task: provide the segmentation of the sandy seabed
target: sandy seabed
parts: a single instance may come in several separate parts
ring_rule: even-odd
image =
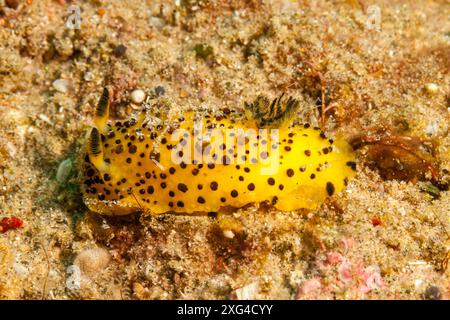
[[[244,298],[277,299],[449,299],[450,191],[435,189],[427,179],[384,179],[376,167],[367,165],[367,148],[358,149],[358,173],[345,190],[313,212],[280,212],[263,205],[250,205],[227,215],[184,216],[170,215],[155,217],[138,214],[119,218],[98,216],[84,207],[79,188],[77,165],[102,87],[107,84],[115,90],[111,118],[125,118],[141,106],[130,98],[136,88],[154,99],[164,99],[180,110],[200,108],[219,110],[226,107],[237,110],[260,94],[274,97],[284,92],[297,98],[313,122],[321,87],[311,65],[326,78],[326,103],[335,105],[327,120],[328,132],[351,138],[361,134],[388,129],[396,134],[434,141],[433,163],[443,184],[449,183],[450,143],[449,133],[450,5],[448,1],[289,1],[74,1],[0,0],[0,219],[14,216],[24,221],[23,227],[0,233],[0,299],[197,299]]]

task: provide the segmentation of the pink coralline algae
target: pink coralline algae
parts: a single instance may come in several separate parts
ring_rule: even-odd
[[[354,247],[354,242],[351,238],[342,240],[340,252],[334,251],[325,252],[325,255],[318,259],[317,264],[318,270],[320,274],[304,281],[299,285],[296,296],[297,299],[321,299],[329,297],[332,298],[339,294],[345,293],[347,295],[358,297],[364,296],[372,291],[382,289],[386,287],[384,282],[380,273],[379,267],[375,265],[366,265],[361,261],[353,261],[350,257],[350,253]]]
[[[322,287],[320,280],[316,278],[314,278],[304,282],[300,287],[297,293],[297,298],[301,298],[315,292],[320,290]]]
[[[380,274],[379,268],[376,266],[372,266],[364,267],[363,263],[354,264],[346,259],[344,259],[338,268],[339,279],[345,287],[346,285],[355,283],[357,292],[364,294],[376,289],[380,289],[384,287],[384,283]]]

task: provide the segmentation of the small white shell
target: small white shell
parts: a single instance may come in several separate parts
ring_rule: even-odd
[[[439,88],[437,84],[433,83],[427,83],[426,85],[425,83],[425,88],[428,93],[432,95],[436,94],[439,90]]]
[[[58,79],[54,81],[52,85],[54,89],[58,91],[59,92],[63,93],[67,93],[69,88],[69,83],[67,80],[63,79]]]
[[[256,295],[258,294],[259,290],[259,284],[257,281],[249,284],[243,287],[236,289],[235,292],[236,296],[238,300],[252,300],[256,299]]]
[[[144,91],[139,89],[135,89],[137,90],[132,91],[131,95],[131,99],[134,103],[139,104],[143,102],[146,96]]]
[[[71,172],[72,168],[72,161],[69,159],[65,159],[59,164],[56,176],[56,180],[60,183],[64,183],[68,178]]]
[[[233,231],[231,230],[225,230],[224,229],[223,234],[226,238],[233,239],[235,235]]]

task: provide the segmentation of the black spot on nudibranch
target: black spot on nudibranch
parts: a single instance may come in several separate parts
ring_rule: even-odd
[[[290,168],[290,169],[287,170],[286,173],[288,177],[290,177],[294,176],[294,170]]]
[[[203,204],[206,202],[204,198],[201,196],[200,195],[197,199],[197,202]]]
[[[123,147],[120,143],[120,145],[118,145],[115,149],[116,154],[119,154],[123,152]]]
[[[210,186],[211,190],[216,191],[218,188],[218,183],[216,181],[212,181],[214,182],[211,182]]]
[[[348,161],[347,163],[346,161],[346,165],[350,167],[353,171],[356,171],[356,162],[352,161]]]
[[[275,195],[272,199],[272,205],[275,205],[278,201],[278,197],[276,196]]]
[[[186,192],[188,191],[188,186],[187,188],[186,184],[182,183],[179,183],[177,187],[178,187],[178,191],[179,189],[180,191],[185,193]]]
[[[91,168],[89,168],[86,173],[88,177],[92,177],[95,173],[95,171]]]
[[[327,182],[326,187],[327,192],[329,196],[332,196],[333,195],[335,191],[335,187],[334,186],[331,182]]]
[[[343,181],[345,186],[349,185],[348,184],[348,179],[346,176]]]

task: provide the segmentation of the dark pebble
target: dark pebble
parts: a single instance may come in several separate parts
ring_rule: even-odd
[[[19,5],[19,1],[17,0],[6,0],[6,5],[10,8],[14,9],[15,10],[17,9]]]
[[[126,46],[125,46],[121,44],[122,45],[118,45],[114,50],[114,55],[117,57],[121,57],[125,55],[127,49]]]
[[[154,88],[155,94],[158,96],[163,96],[165,94],[165,90],[164,87],[160,86],[158,86]]]
[[[429,286],[431,287],[428,287],[423,295],[423,298],[427,300],[440,300],[442,296],[440,291],[438,287],[434,286]]]

